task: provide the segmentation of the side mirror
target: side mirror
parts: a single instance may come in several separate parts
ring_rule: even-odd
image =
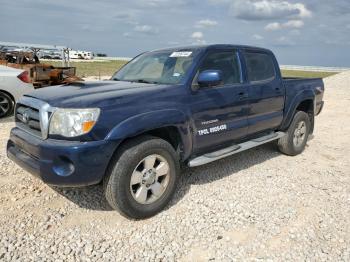
[[[197,81],[200,87],[210,87],[220,85],[222,81],[222,71],[220,70],[205,70],[199,74]]]

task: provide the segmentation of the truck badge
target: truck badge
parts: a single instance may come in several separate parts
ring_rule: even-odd
[[[29,121],[29,117],[30,118],[29,114],[29,110],[27,110],[29,109],[25,110],[22,116],[22,120],[26,125]]]

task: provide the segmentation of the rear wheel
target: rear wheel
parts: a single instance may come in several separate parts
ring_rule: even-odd
[[[121,212],[124,216],[137,219],[149,217],[155,215],[165,207],[171,199],[175,190],[179,173],[179,163],[177,155],[172,146],[164,140],[148,136],[138,138],[123,145],[118,154],[112,161],[107,175],[104,181],[105,195],[107,200],[111,207]]]
[[[295,115],[291,124],[286,133],[286,135],[278,140],[278,146],[280,151],[285,154],[292,156],[298,155],[304,151],[308,138],[311,129],[311,125],[310,120],[308,114],[302,111],[298,111]]]
[[[14,102],[9,95],[3,92],[0,92],[0,118],[8,116],[13,112],[14,106]]]

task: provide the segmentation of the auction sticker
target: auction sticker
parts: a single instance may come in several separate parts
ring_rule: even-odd
[[[182,51],[180,52],[174,52],[169,56],[172,57],[188,57],[193,53],[190,51]]]

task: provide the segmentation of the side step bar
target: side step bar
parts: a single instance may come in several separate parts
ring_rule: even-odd
[[[254,139],[246,142],[228,147],[217,151],[200,156],[189,161],[188,166],[190,167],[194,167],[206,164],[226,157],[258,146],[278,139],[284,136],[286,134],[283,132],[273,132],[273,133]]]

